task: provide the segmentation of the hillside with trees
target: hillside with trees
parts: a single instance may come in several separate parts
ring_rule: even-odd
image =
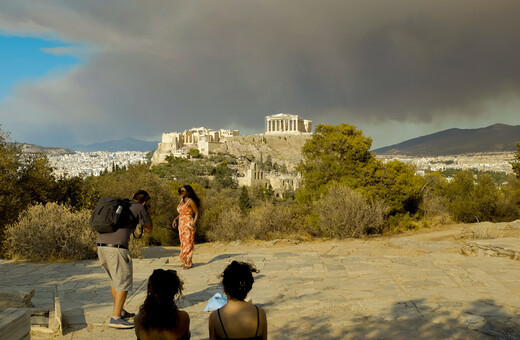
[[[95,177],[55,180],[44,154],[27,156],[14,144],[9,142],[8,133],[0,131],[0,191],[0,235],[2,242],[2,257],[31,260],[79,259],[95,257],[95,235],[88,226],[88,216],[101,196],[131,197],[137,189],[145,189],[151,194],[152,218],[155,226],[153,233],[131,243],[133,256],[138,256],[141,247],[149,245],[178,245],[178,236],[171,227],[179,198],[177,192],[180,185],[191,184],[201,199],[201,216],[197,227],[196,242],[289,238],[301,240],[320,238],[345,238],[390,233],[454,222],[472,223],[479,221],[512,221],[520,218],[520,144],[518,144],[513,167],[515,174],[509,176],[506,183],[499,186],[489,174],[484,173],[477,176],[469,171],[459,171],[450,182],[440,173],[432,172],[419,177],[411,166],[398,161],[382,162],[370,151],[372,140],[356,127],[348,124],[334,125],[317,125],[315,133],[304,142],[301,152],[303,159],[298,168],[303,177],[303,188],[278,199],[270,188],[254,187],[238,187],[233,178],[232,165],[239,160],[235,156],[228,154],[194,155],[192,160],[170,157],[167,164],[151,167],[146,164],[134,165]]]

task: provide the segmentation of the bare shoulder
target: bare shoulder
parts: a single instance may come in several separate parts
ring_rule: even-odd
[[[190,318],[189,314],[186,311],[180,310],[179,309],[178,314],[179,318],[182,324],[183,323],[188,322],[189,324]]]
[[[213,310],[215,311],[212,311],[209,317],[210,323],[213,319],[213,322],[217,316],[217,310]]]
[[[260,317],[263,317],[264,319],[266,318],[266,314],[264,309],[261,307],[257,305],[254,305],[258,308]]]

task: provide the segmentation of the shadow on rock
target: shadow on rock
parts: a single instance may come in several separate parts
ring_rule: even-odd
[[[359,316],[349,317],[348,312],[335,318],[325,318],[318,315],[303,317],[272,329],[271,335],[277,339],[313,338],[326,339],[429,339],[469,339],[473,340],[488,339],[511,340],[520,338],[520,319],[517,312],[513,312],[495,304],[493,300],[479,300],[468,303],[454,302],[427,303],[422,299],[394,303],[391,309],[372,316]]]

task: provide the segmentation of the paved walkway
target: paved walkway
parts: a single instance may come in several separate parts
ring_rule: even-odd
[[[176,269],[185,282],[184,296],[179,302],[181,308],[189,312],[192,322],[192,339],[207,339],[207,320],[209,313],[203,311],[209,298],[217,292],[222,292],[218,276],[232,259],[252,261],[260,270],[250,295],[253,301],[266,309],[271,339],[520,339],[520,262],[509,258],[461,255],[461,248],[467,241],[456,240],[453,236],[461,233],[461,226],[447,230],[367,240],[327,241],[295,244],[287,241],[279,241],[248,244],[235,243],[225,244],[216,243],[196,245],[193,270],[181,270],[177,258],[179,248],[152,248],[145,251],[145,258],[134,260],[134,289],[127,300],[126,309],[135,312],[144,299],[147,279],[155,268]],[[117,330],[106,327],[112,306],[107,277],[95,261],[83,261],[71,263],[27,264],[4,261],[0,263],[0,285],[10,287],[33,287],[37,291],[31,302],[37,307],[51,306],[53,290],[57,288],[61,301],[65,326],[63,339],[135,339],[134,330]],[[518,221],[501,227],[520,228]],[[33,339],[50,337],[33,333]]]

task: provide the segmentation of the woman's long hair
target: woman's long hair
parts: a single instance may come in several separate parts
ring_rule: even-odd
[[[158,329],[162,330],[169,329],[173,329],[177,327],[177,315],[178,309],[174,300],[176,296],[182,294],[183,282],[178,276],[176,270],[170,270],[156,269],[148,279],[148,291],[147,296],[144,302],[140,307],[139,312],[143,329],[147,330],[154,329]]]
[[[198,197],[195,193],[193,189],[190,185],[185,185],[181,187],[185,189],[187,193],[187,197],[193,200],[198,208],[199,206],[200,208],[200,201]],[[180,193],[180,188],[179,189],[179,195]]]

